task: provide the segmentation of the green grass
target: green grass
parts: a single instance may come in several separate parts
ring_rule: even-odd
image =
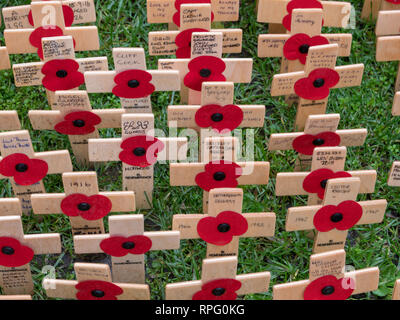
[[[339,128],[367,128],[369,133],[363,146],[349,148],[346,169],[375,169],[378,173],[375,194],[359,197],[360,200],[386,198],[389,203],[383,223],[352,228],[346,245],[347,259],[346,263],[358,269],[376,266],[380,267],[380,285],[377,291],[352,297],[352,299],[390,299],[395,278],[400,277],[399,262],[399,189],[388,187],[386,182],[391,163],[399,157],[400,119],[391,116],[391,107],[394,94],[393,90],[397,69],[397,63],[376,63],[375,58],[375,45],[374,24],[359,20],[362,0],[352,1],[357,11],[357,29],[343,31],[353,33],[352,57],[339,59],[338,64],[364,63],[366,67],[361,88],[350,88],[333,91],[329,100],[328,113],[340,113],[341,117]],[[256,22],[255,0],[241,0],[240,22],[226,23],[225,27],[239,27],[244,30],[243,51],[240,57],[250,57],[254,58],[253,82],[236,86],[235,99],[237,104],[266,104],[265,127],[255,130],[255,160],[267,160],[271,162],[270,183],[266,186],[245,186],[244,212],[273,211],[277,214],[276,234],[273,238],[244,239],[240,241],[239,273],[270,271],[272,275],[271,286],[267,293],[248,295],[244,299],[272,299],[272,285],[308,278],[309,257],[312,251],[312,241],[301,232],[284,232],[284,226],[287,207],[305,205],[306,197],[275,197],[274,191],[276,173],[293,171],[295,152],[267,152],[267,141],[271,133],[290,132],[293,128],[295,108],[288,108],[283,99],[269,96],[272,75],[279,72],[279,59],[257,59],[257,35],[267,32],[267,25]],[[107,55],[112,70],[111,48],[119,46],[147,48],[147,35],[150,30],[166,30],[166,25],[149,25],[146,21],[145,0],[134,1],[130,0],[96,0],[101,51],[82,54],[78,52],[77,57]],[[205,255],[205,243],[197,241],[181,241],[181,249],[162,252],[151,252],[147,254],[147,282],[151,287],[152,299],[163,299],[165,284],[200,278],[201,262]],[[56,267],[56,278],[74,279],[73,263],[81,261],[100,262],[108,261],[103,254],[79,256],[74,254],[68,219],[63,216],[46,216],[41,220],[36,217],[23,217],[25,233],[61,232],[64,249],[61,255],[37,256],[31,264],[35,285],[35,299],[46,299],[46,295],[41,286],[41,281],[47,274],[41,270],[45,264]],[[146,219],[146,230],[170,230],[173,214],[202,212],[202,198],[200,189],[196,187],[169,187],[168,165],[159,163],[156,167],[153,209],[139,212],[144,214]],[[32,131],[27,115],[28,110],[48,109],[44,89],[37,87],[17,88],[13,85],[12,71],[0,72],[0,109],[17,109],[24,128],[30,130],[36,152],[70,148],[67,138],[51,131]],[[121,190],[120,163],[110,163],[96,167],[101,190]],[[179,104],[179,94],[155,93],[152,98],[157,128],[167,130],[166,109],[169,103]],[[119,100],[110,94],[93,94],[89,97],[94,108],[120,108]],[[60,174],[46,177],[45,184],[47,192],[63,192]],[[0,197],[13,197],[12,191],[8,182],[1,181]],[[11,56],[13,63],[37,61],[35,55]],[[0,1],[0,7],[24,4],[29,0]],[[101,130],[102,137],[118,137],[121,130]],[[148,68],[156,68],[157,57],[147,57]],[[84,171],[88,168],[78,168],[75,163],[74,171]],[[344,30],[329,30],[336,33]]]

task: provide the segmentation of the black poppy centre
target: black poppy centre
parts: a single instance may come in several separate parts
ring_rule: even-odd
[[[222,121],[224,117],[223,118],[223,114],[219,113],[214,113],[213,115],[212,113],[211,120],[214,122],[218,122]]]
[[[219,296],[223,295],[226,291],[225,288],[219,287],[217,288],[216,288],[212,290],[212,294],[215,296]]]
[[[122,244],[122,248],[127,250],[134,249],[135,245],[135,243],[130,241],[127,241]]]
[[[206,68],[202,68],[204,69],[201,69],[199,73],[201,77],[206,78],[210,76],[211,74],[211,70]]]
[[[320,146],[324,144],[325,143],[324,139],[318,138],[312,141],[313,145],[318,146]]]
[[[339,212],[332,214],[330,218],[331,221],[335,223],[339,222],[343,220],[343,214]]]
[[[80,128],[85,126],[85,121],[81,119],[76,119],[78,120],[74,120],[73,123],[74,126]]]
[[[301,44],[303,45],[299,46],[299,52],[303,54],[307,54],[309,50],[310,46],[311,45],[305,44]]]
[[[326,186],[328,179],[325,179],[320,182],[320,186],[324,189],[326,188]]]
[[[62,69],[61,69],[56,72],[56,76],[60,78],[64,78],[68,76],[68,72],[66,70]]]
[[[228,232],[231,228],[229,224],[227,223],[222,223],[217,226],[217,230],[222,233],[224,233]]]
[[[315,88],[319,88],[323,86],[325,84],[325,80],[322,78],[318,78],[314,80],[313,85]]]
[[[214,180],[219,181],[221,181],[225,179],[226,177],[225,173],[221,171],[217,172],[215,172],[213,176]]]
[[[138,80],[134,79],[130,80],[129,80],[127,84],[129,86],[127,87],[133,88],[137,88],[140,84],[140,82]]]
[[[83,202],[78,204],[78,209],[81,211],[88,211],[91,207],[89,203]]]
[[[3,248],[2,246],[1,252],[4,254],[8,255],[12,255],[16,252],[15,251],[12,247],[8,246],[4,246]]]
[[[333,294],[335,290],[333,286],[324,286],[326,287],[322,288],[321,293],[324,295],[329,295]]]
[[[97,297],[95,298],[100,298],[104,297],[105,294],[104,291],[97,289],[91,291],[92,296]]]
[[[134,149],[133,152],[134,155],[140,157],[145,155],[146,153],[146,149],[142,147],[138,147]]]
[[[15,166],[15,170],[18,172],[26,172],[28,169],[28,165],[24,163],[19,163]]]

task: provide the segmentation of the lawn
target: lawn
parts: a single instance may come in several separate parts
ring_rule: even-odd
[[[399,223],[399,189],[387,186],[386,182],[391,163],[399,158],[400,118],[392,117],[391,112],[397,68],[397,63],[376,63],[375,58],[375,43],[374,24],[359,19],[362,4],[362,0],[352,1],[356,11],[356,29],[340,30],[324,30],[324,32],[351,32],[353,36],[352,55],[348,58],[338,58],[338,65],[364,63],[366,67],[361,87],[334,90],[329,98],[328,112],[341,114],[339,129],[368,128],[367,142],[361,147],[350,147],[345,167],[352,170],[375,169],[378,175],[375,193],[365,196],[360,196],[358,200],[388,199],[388,209],[382,224],[355,227],[350,231],[346,245],[347,259],[346,264],[358,269],[376,266],[380,268],[380,285],[377,291],[350,297],[353,299],[390,299],[395,279],[400,277],[399,267],[400,245],[398,231]],[[275,237],[242,239],[240,243],[238,273],[270,271],[272,275],[270,290],[262,294],[246,295],[243,299],[272,300],[272,285],[308,278],[309,257],[312,252],[312,241],[302,232],[284,232],[287,207],[305,205],[307,197],[275,197],[274,191],[276,173],[293,171],[296,156],[293,151],[281,152],[268,152],[267,145],[271,133],[292,132],[296,108],[286,106],[283,98],[270,97],[271,76],[279,72],[280,62],[278,58],[257,58],[257,34],[267,33],[267,25],[256,22],[255,0],[241,0],[240,21],[235,23],[226,23],[224,27],[238,27],[243,29],[243,50],[239,57],[250,57],[254,58],[253,79],[249,84],[236,85],[235,100],[236,104],[264,104],[267,108],[264,127],[255,130],[255,144],[254,157],[256,161],[271,161],[270,182],[265,186],[250,186],[244,188],[244,212],[274,211],[277,217]],[[166,30],[166,25],[149,25],[146,20],[146,9],[145,0],[95,0],[97,8],[97,25],[99,29],[101,48],[99,52],[77,53],[78,57],[108,56],[110,69],[114,69],[111,54],[112,47],[144,47],[147,53],[147,35],[150,30]],[[74,255],[73,245],[68,217],[59,215],[51,215],[42,217],[28,216],[23,218],[25,233],[61,232],[63,244],[63,253],[59,255],[36,256],[31,264],[35,285],[34,299],[46,299],[46,295],[40,284],[44,277],[55,277],[47,266],[54,266],[56,279],[74,279],[73,262],[89,262],[110,263],[106,255]],[[205,257],[206,248],[204,242],[199,240],[188,241],[184,240],[179,250],[148,252],[146,264],[147,282],[150,286],[152,299],[163,299],[165,284],[201,278],[201,260]],[[174,213],[202,213],[202,193],[198,187],[170,187],[167,164],[160,164],[156,166],[153,209],[137,212],[145,215],[145,227],[147,231],[170,230]],[[0,110],[17,110],[24,128],[30,130],[35,150],[42,151],[66,149],[69,145],[68,138],[53,131],[32,131],[27,114],[29,110],[50,109],[46,101],[44,89],[37,87],[15,88],[12,73],[9,69],[0,73]],[[121,163],[108,163],[95,167],[99,178],[100,190],[120,191],[122,187]],[[168,104],[179,104],[179,93],[155,93],[152,98],[157,128],[167,131],[167,117],[166,112]],[[119,99],[110,94],[90,94],[93,108],[120,108]],[[60,174],[45,177],[46,192],[63,192]],[[0,197],[12,197],[11,186],[7,181],[0,181]],[[37,61],[35,55],[15,56],[11,57],[13,63]],[[27,4],[29,0],[0,1],[0,7]],[[101,130],[102,137],[120,137],[120,130]],[[148,68],[156,68],[158,57],[147,57]],[[85,171],[89,168],[78,167],[74,160],[74,171]]]

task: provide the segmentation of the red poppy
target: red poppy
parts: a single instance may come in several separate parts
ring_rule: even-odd
[[[67,5],[62,5],[63,14],[64,18],[64,22],[66,27],[70,27],[73,23],[74,19],[74,13],[72,8]],[[29,11],[28,18],[30,25],[34,26],[33,16],[32,15],[32,11]]]
[[[325,131],[325,132],[319,133],[315,135],[308,134],[304,134],[294,139],[292,145],[294,149],[299,153],[306,155],[313,155],[313,150],[317,147],[327,147],[338,146],[341,140],[339,135],[334,132]]]
[[[221,160],[222,161],[218,161],[210,162],[205,166],[205,171],[200,173],[196,175],[195,180],[196,184],[201,188],[206,191],[216,188],[235,188],[238,184],[237,178],[241,176],[242,172],[242,168],[240,166],[233,162]]]
[[[246,219],[240,214],[233,211],[223,211],[216,216],[218,217],[207,217],[203,218],[198,222],[197,227],[197,231],[201,239],[202,239],[208,243],[221,246],[225,245],[231,242],[234,236],[239,236],[245,233],[248,228],[248,224]]]
[[[242,109],[235,105],[230,104],[230,105],[221,106],[216,104],[212,104],[203,106],[196,112],[195,116],[195,120],[197,125],[202,128],[206,128],[210,127],[218,132],[227,131],[225,130],[231,131],[238,127],[241,123],[243,119],[243,113]]]
[[[122,288],[110,282],[98,280],[89,280],[83,281],[78,283],[75,287],[78,291],[76,294],[76,298],[79,300],[118,300],[117,296],[122,294],[123,292]]]
[[[304,300],[345,300],[350,297],[354,289],[354,280],[350,278],[346,278],[338,279],[332,275],[327,275],[316,279],[309,283],[304,292]]]
[[[283,19],[282,23],[285,28],[290,31],[291,30],[291,26],[292,14],[293,9],[306,9],[311,8],[322,9],[323,7],[321,3],[317,0],[293,0],[288,3],[287,8],[288,15],[286,15]]]
[[[32,32],[29,38],[29,43],[30,41],[31,45],[38,49],[37,53],[40,59],[43,60],[42,38],[47,37],[51,37],[64,36],[63,31],[60,27],[53,25],[47,25],[49,26],[45,26],[37,28]]]
[[[178,58],[190,58],[191,56],[191,47],[192,33],[197,32],[208,32],[208,30],[200,28],[190,28],[192,29],[187,29],[181,32],[176,36],[175,41],[176,47],[177,45],[176,56]]]
[[[56,60],[51,60],[45,63],[41,70],[41,71],[45,76],[42,81],[43,86],[47,89],[51,91],[64,90],[69,90],[78,87],[84,83],[84,75],[79,71],[79,64],[75,60],[71,59],[54,59]]]
[[[131,70],[127,70],[119,73],[114,77],[114,81],[116,85],[112,90],[113,94],[121,98],[127,98],[132,99],[146,97],[155,91],[155,86],[149,82],[152,80],[152,75],[146,71],[137,69],[133,69]]]
[[[64,117],[64,121],[60,122],[55,125],[55,130],[59,133],[69,135],[84,135],[89,134],[95,131],[95,126],[101,123],[101,118],[92,112],[86,111],[80,111],[74,112],[68,114]]]
[[[310,100],[320,100],[328,97],[330,92],[330,88],[334,87],[340,80],[340,76],[335,70],[327,68],[319,68],[310,72],[308,77],[300,79],[295,82],[294,89],[295,93],[302,98]]]
[[[226,67],[224,62],[222,59],[212,56],[200,56],[193,59],[189,62],[188,67],[189,71],[184,78],[184,84],[189,88],[197,91],[201,91],[202,83],[206,81],[225,81],[226,79],[223,73]]]
[[[321,168],[323,169],[318,169],[311,172],[306,177],[303,182],[303,189],[309,193],[316,193],[320,199],[324,198],[325,189],[328,179],[341,178],[350,177],[352,176],[348,172],[342,171],[335,172],[331,170],[326,168]]]
[[[322,232],[326,232],[336,228],[338,230],[347,230],[354,226],[358,222],[362,216],[363,210],[361,206],[357,202],[350,200],[341,202],[338,206],[332,205],[327,205],[318,210],[313,219],[314,225],[317,230]]]
[[[400,0],[384,0],[387,2],[395,4],[400,4]]]
[[[17,267],[22,266],[28,263],[32,260],[34,255],[34,251],[30,248],[21,244],[19,240],[9,237],[0,237],[0,265],[6,267]]]
[[[87,196],[83,194],[76,193],[68,196],[63,199],[61,203],[61,209],[64,214],[68,216],[74,217],[79,216],[86,220],[97,220],[102,218],[111,212],[112,205],[111,201],[106,197],[102,195],[97,195]]]
[[[193,295],[192,300],[235,300],[237,297],[236,291],[240,289],[242,285],[240,281],[233,279],[218,279],[206,283],[206,284],[202,285],[202,289]]]
[[[173,17],[173,21],[175,25],[180,26],[180,6],[183,4],[191,4],[202,3],[209,4],[212,2],[209,0],[175,0],[175,7],[177,11],[177,12],[174,13]],[[214,19],[214,15],[212,11],[211,14],[211,23]]]
[[[164,149],[164,145],[161,141],[154,137],[143,135],[125,139],[120,146],[123,150],[119,155],[119,159],[123,162],[129,165],[143,167],[147,167],[155,163],[157,160],[158,153]]]
[[[13,177],[16,184],[26,186],[34,184],[42,180],[47,174],[48,170],[48,166],[46,162],[42,160],[38,159],[32,159],[24,154],[20,153],[15,153],[10,155],[3,158],[0,162],[0,174],[7,177]]]
[[[283,50],[284,56],[289,60],[299,60],[303,64],[305,64],[308,53],[310,47],[315,46],[329,44],[329,41],[325,37],[321,36],[317,36],[311,37],[306,34],[302,33],[298,33],[290,37],[285,43]]]
[[[122,257],[128,254],[137,254],[135,255],[143,254],[147,252],[151,249],[152,245],[152,241],[149,237],[141,235],[134,235],[136,236],[125,237],[119,236],[115,236],[108,238],[104,240],[100,243],[100,247],[105,253],[115,257]]]

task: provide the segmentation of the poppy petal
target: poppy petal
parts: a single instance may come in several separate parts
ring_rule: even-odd
[[[122,150],[119,155],[119,159],[123,162],[129,165],[143,167],[147,167],[157,162],[158,153],[164,149],[164,144],[158,139],[154,137],[146,136],[136,136],[125,139],[120,146]],[[138,153],[134,151],[139,150],[142,151]]]
[[[21,244],[18,240],[10,237],[0,237],[0,265],[6,267],[17,267],[22,266],[28,263],[32,260],[34,255],[34,251],[30,248]]]
[[[101,124],[101,118],[92,112],[86,111],[79,111],[70,113],[64,117],[64,121],[60,122],[55,125],[55,130],[59,133],[67,135],[82,135],[89,134],[95,131],[95,125]],[[78,120],[80,120],[79,124],[73,123]]]
[[[77,300],[117,300],[117,296],[122,294],[123,292],[122,288],[112,283],[104,281],[96,280],[89,280],[83,281],[78,283],[75,287],[78,291],[76,294]],[[93,291],[100,291],[103,296],[97,296],[93,295]]]
[[[337,279],[336,277],[331,275],[327,275],[316,279],[309,283],[304,292],[304,300],[345,300],[350,297],[354,289],[354,281],[350,278]],[[349,285],[346,284],[351,281]]]
[[[131,69],[119,73],[114,77],[114,81],[116,85],[112,90],[113,94],[119,97],[133,99],[137,98],[146,97],[155,91],[155,86],[149,82],[152,80],[152,75],[148,72],[143,70],[135,69]]]
[[[339,74],[334,70],[327,68],[321,68],[313,70],[306,78],[300,79],[294,83],[294,90],[297,95],[302,98],[310,100],[319,100],[324,99],[329,96],[330,90],[333,87],[339,82],[340,78]],[[320,82],[317,86],[316,81]]]
[[[102,195],[93,195],[89,197],[83,194],[75,193],[77,194],[72,194],[64,198],[61,203],[61,208],[62,212],[68,216],[81,216],[83,219],[91,221],[100,219],[107,215],[111,212],[112,206],[112,202],[106,197]]]
[[[201,87],[203,82],[208,81],[226,81],[225,77],[222,73],[224,72],[226,67],[225,63],[222,59],[212,56],[200,56],[193,59],[189,62],[188,67],[189,71],[184,78],[184,85],[193,90],[201,91]]]
[[[203,128],[212,127],[215,131],[219,132],[227,130],[231,131],[235,129],[242,123],[243,119],[243,112],[241,108],[235,105],[228,105],[222,106],[213,104],[203,106],[196,112],[195,117],[196,124]],[[215,118],[217,120],[212,120]]]
[[[302,154],[308,155],[312,155],[315,148],[318,147],[339,146],[341,140],[339,135],[334,132],[324,132],[314,135],[308,134],[304,134],[294,139],[292,143],[293,149]]]
[[[150,238],[146,236],[140,235],[128,237],[114,236],[104,240],[100,244],[100,248],[106,253],[112,256],[119,257],[124,256],[128,254],[143,254],[149,251],[152,246],[152,242]],[[127,242],[131,242],[131,246],[133,243],[133,248],[127,249],[122,246]]]
[[[287,30],[289,31],[291,30],[291,26],[292,14],[293,9],[303,9],[312,8],[323,9],[322,5],[319,1],[315,0],[293,0],[288,3],[287,8],[288,15],[286,15],[283,19],[282,23]]]
[[[192,296],[192,300],[235,300],[237,297],[236,291],[240,289],[242,285],[240,281],[233,279],[219,279],[210,281],[203,285],[201,290],[197,292]],[[215,289],[219,289],[219,294],[215,294]]]
[[[242,170],[240,166],[233,162],[227,161],[217,161],[215,162],[211,162],[205,165],[205,171],[200,173],[196,175],[195,180],[196,184],[201,188],[206,191],[208,191],[214,188],[235,188],[238,184],[237,178],[241,176]]]
[[[75,60],[71,59],[55,59],[49,61],[44,64],[41,71],[45,76],[42,80],[42,83],[45,88],[51,91],[64,90],[69,90],[78,87],[84,83],[84,77],[82,73],[78,71],[79,69],[79,64]]]

